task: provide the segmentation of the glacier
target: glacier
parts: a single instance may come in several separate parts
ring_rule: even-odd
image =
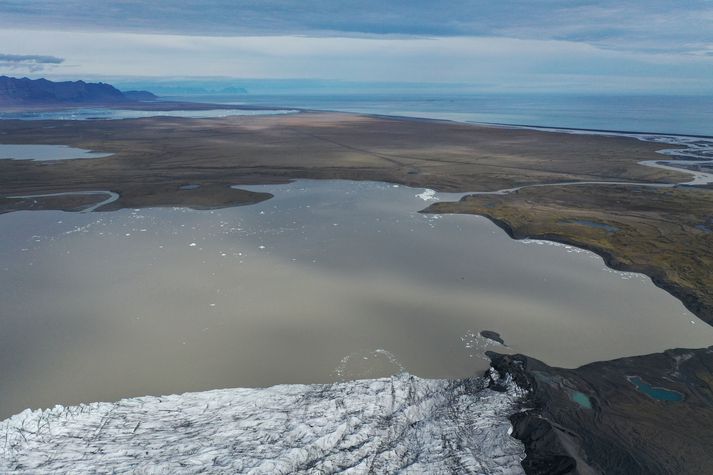
[[[40,410],[26,410],[0,423],[0,473],[239,473],[264,474],[311,473],[442,473],[523,474],[520,462],[526,456],[523,444],[511,437],[510,415],[520,411],[526,392],[491,368],[489,375],[456,380],[424,379],[404,373],[387,378],[309,385],[280,385],[268,388],[223,389],[177,395],[130,398],[111,403],[101,402]]]

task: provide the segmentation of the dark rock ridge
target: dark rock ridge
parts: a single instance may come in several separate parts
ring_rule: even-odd
[[[505,346],[505,343],[500,334],[497,332],[489,330],[484,330],[480,332],[480,335],[485,338],[489,339],[498,343]]]
[[[535,359],[520,355],[504,355],[489,353],[494,368],[501,374],[510,374],[518,385],[529,390],[529,395],[524,404],[527,409],[512,416],[513,436],[525,443],[527,457],[522,463],[527,474],[690,474],[713,473],[713,348],[702,349],[676,349],[654,354],[594,363],[575,369],[552,368]],[[644,390],[631,382],[635,377],[648,382]],[[677,398],[666,399],[673,393]]]
[[[54,82],[43,78],[34,80],[27,78],[14,78],[0,75],[0,105],[65,104],[109,104],[157,99],[152,93],[145,91],[131,91],[124,93],[109,84],[103,83],[90,83],[83,81],[74,81]]]

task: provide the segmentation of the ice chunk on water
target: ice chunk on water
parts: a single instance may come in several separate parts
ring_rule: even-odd
[[[420,198],[425,201],[436,201],[439,199],[436,197],[436,193],[434,190],[430,189],[426,189],[421,193],[416,195],[416,197]]]

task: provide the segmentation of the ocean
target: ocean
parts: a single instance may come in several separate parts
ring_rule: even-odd
[[[694,96],[610,95],[537,94],[441,94],[429,93],[321,94],[277,94],[261,95],[245,94],[234,96],[186,96],[181,99],[252,105],[330,110],[439,119],[466,122],[614,131],[705,136],[713,136],[713,97]]]

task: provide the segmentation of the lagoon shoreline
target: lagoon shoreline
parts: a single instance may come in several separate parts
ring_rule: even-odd
[[[493,191],[517,186],[578,181],[633,181],[654,184],[684,183],[688,174],[640,166],[639,161],[663,159],[655,154],[663,146],[623,137],[590,136],[424,120],[337,113],[303,112],[291,116],[208,119],[151,118],[116,121],[0,121],[0,142],[60,144],[112,153],[111,157],[88,160],[68,160],[52,164],[0,159],[0,212],[36,209],[85,210],[86,200],[58,196],[27,200],[9,198],[16,196],[108,190],[120,196],[97,211],[158,206],[181,206],[207,209],[234,206],[270,198],[230,187],[236,185],[285,183],[297,178],[371,180],[456,192]],[[637,456],[631,432],[624,434],[602,423],[611,411],[611,405],[594,403],[590,409],[566,403],[573,386],[584,390],[581,378],[590,378],[589,384],[598,384],[596,375],[618,374],[609,381],[609,397],[621,397],[627,414],[628,431],[638,427],[651,431],[650,419],[705,408],[706,419],[713,406],[711,381],[689,371],[680,372],[682,361],[710,368],[710,349],[672,351],[667,353],[592,364],[575,370],[556,370],[525,357],[492,355],[494,369],[510,375],[530,392],[531,411],[512,416],[516,437],[524,442],[529,456],[522,465],[527,473],[608,473],[626,466],[626,473],[685,473],[696,465],[678,466],[673,452],[647,447]],[[485,215],[514,238],[533,237],[566,243],[591,250],[603,257],[610,267],[644,272],[709,324],[713,319],[713,308],[696,289],[671,280],[664,269],[623,262],[614,251],[541,228],[537,233],[522,229],[495,212],[499,203],[485,203],[485,207],[458,208],[458,204],[441,203],[426,212],[459,212]],[[633,367],[651,383],[677,378],[677,389],[687,398],[675,404],[631,398],[636,391],[623,373]],[[708,426],[676,420],[688,426],[680,444],[697,447],[712,437]],[[696,253],[706,259],[710,257],[709,237],[702,233],[692,250],[690,241],[667,252]],[[533,202],[518,191],[514,208],[525,217]],[[678,198],[659,197],[673,208],[662,219],[686,212]],[[684,192],[708,206],[710,190],[689,188]],[[616,213],[643,206],[646,196],[631,194],[632,202],[616,208]],[[532,371],[564,379],[545,390]],[[696,451],[699,467],[713,467],[713,460]],[[634,454],[628,458],[615,456],[625,445]],[[579,197],[568,194],[569,204],[577,211]],[[612,203],[596,200],[605,216]],[[604,239],[607,229],[598,229],[591,239]],[[553,210],[549,201],[542,201],[545,215]],[[679,225],[686,231],[691,224],[684,218]],[[544,420],[549,425],[543,429],[532,425]],[[591,185],[596,192],[607,185]],[[670,363],[659,368],[663,357]],[[185,184],[200,185],[186,190]]]

